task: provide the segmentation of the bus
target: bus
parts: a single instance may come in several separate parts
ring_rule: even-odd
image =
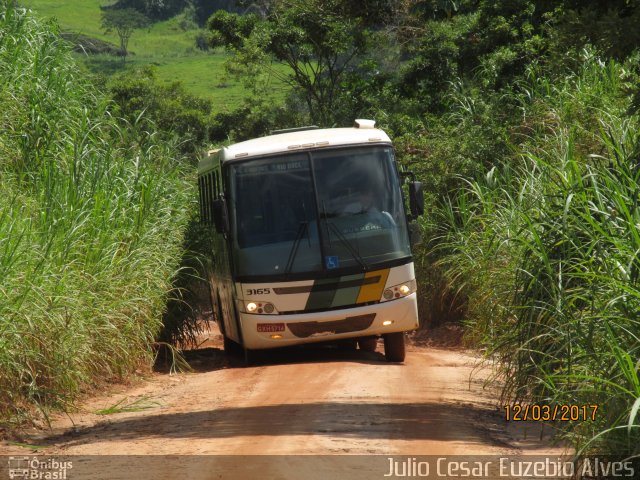
[[[414,267],[410,244],[420,236],[415,220],[424,210],[422,186],[411,173],[399,171],[390,137],[370,120],[356,120],[354,127],[322,129],[310,127],[275,132],[271,135],[246,141],[208,152],[198,165],[198,179],[201,222],[205,228],[211,254],[206,268],[213,312],[224,340],[224,351],[243,351],[248,362],[251,353],[257,350],[319,342],[343,341],[367,351],[375,351],[379,337],[383,338],[385,358],[391,362],[403,362],[405,358],[405,332],[419,328]]]

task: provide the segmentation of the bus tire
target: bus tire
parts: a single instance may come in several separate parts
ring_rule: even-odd
[[[384,341],[385,358],[388,362],[403,362],[405,358],[405,339],[404,332],[396,332],[383,335]]]
[[[344,350],[353,351],[357,349],[358,344],[356,339],[353,339],[349,338],[351,339],[340,340],[338,343],[339,347]]]
[[[377,338],[375,337],[364,337],[358,339],[358,346],[360,350],[368,352],[375,352],[377,347]]]
[[[231,356],[240,355],[243,350],[241,346],[227,336],[224,324],[224,318],[221,305],[221,300],[219,295],[217,295],[217,307],[218,305],[217,320],[218,326],[223,338],[223,348],[225,355]]]
[[[243,348],[237,343],[225,335],[223,338],[223,346],[225,355],[232,356],[238,356],[243,354]]]
[[[244,368],[251,367],[255,361],[255,352],[252,350],[245,347],[244,346],[243,352],[244,350],[244,365],[242,366],[246,367]]]

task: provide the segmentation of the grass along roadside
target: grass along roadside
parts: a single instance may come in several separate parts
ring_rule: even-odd
[[[0,423],[8,428],[38,414],[46,418],[51,408],[67,408],[85,389],[104,381],[123,378],[141,365],[153,362],[152,346],[161,327],[161,319],[181,253],[183,234],[194,206],[193,183],[189,172],[182,167],[173,144],[158,141],[154,133],[114,119],[109,112],[109,101],[80,74],[67,46],[50,27],[5,1],[0,19],[0,109],[4,129],[0,137],[0,344]]]
[[[154,408],[158,408],[162,405],[158,402],[153,400],[148,396],[142,396],[142,397],[131,400],[127,397],[125,397],[108,407],[96,410],[94,413],[98,415],[109,415],[121,413],[138,412]]]
[[[640,210],[638,206],[640,171],[638,164],[638,118],[626,115],[629,98],[623,94],[624,66],[612,61],[605,63],[587,54],[581,71],[551,85],[540,72],[531,72],[530,83],[509,98],[509,103],[522,106],[522,123],[513,130],[527,133],[512,136],[512,156],[499,161],[481,177],[466,181],[462,189],[443,203],[432,221],[433,244],[449,280],[468,300],[470,337],[484,348],[488,359],[498,360],[498,377],[506,384],[503,395],[507,400],[562,405],[599,405],[599,413],[594,421],[560,424],[561,434],[578,452],[636,456],[640,451],[640,362]]]

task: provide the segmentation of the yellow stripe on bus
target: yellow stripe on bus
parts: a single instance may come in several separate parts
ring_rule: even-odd
[[[389,274],[390,269],[384,269],[382,270],[367,272],[364,279],[377,276],[381,277],[377,283],[363,285],[360,290],[356,303],[365,303],[380,300]]]

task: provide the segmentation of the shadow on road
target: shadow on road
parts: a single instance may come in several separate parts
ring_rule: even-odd
[[[242,437],[324,435],[333,437],[398,440],[424,440],[481,443],[476,425],[481,418],[485,424],[489,413],[486,409],[451,403],[390,403],[372,404],[368,403],[316,402],[318,403],[223,408],[200,411],[150,415],[111,421],[107,424],[77,429],[73,432],[47,438],[46,444],[64,443],[68,446],[73,445],[89,444],[93,442],[130,441],[140,438],[165,438],[169,441],[180,438],[202,439]]]
[[[383,354],[379,352],[369,352],[346,348],[330,344],[318,344],[275,349],[251,351],[250,366],[258,366],[312,363],[345,362],[352,362],[364,364],[378,364],[395,365],[387,363]],[[243,355],[227,355],[221,348],[213,347],[207,347],[198,349],[186,350],[181,353],[193,371],[201,373],[230,368],[243,368],[247,366]],[[166,362],[156,364],[154,371],[161,373],[169,373],[171,365]]]

